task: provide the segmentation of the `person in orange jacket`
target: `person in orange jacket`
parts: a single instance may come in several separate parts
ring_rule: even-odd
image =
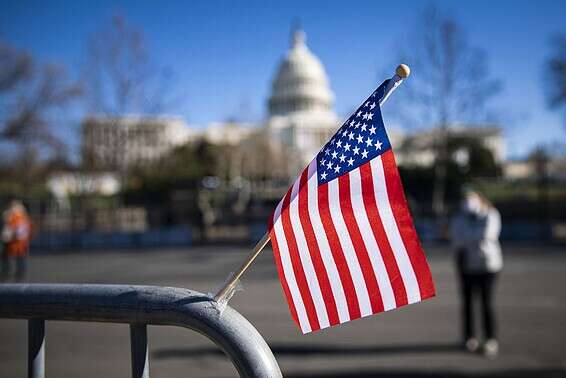
[[[23,204],[19,201],[14,200],[10,204],[9,208],[4,212],[3,217],[2,240],[3,244],[1,277],[3,281],[9,279],[11,269],[12,261],[16,262],[15,281],[23,281],[26,275],[27,259],[32,228],[31,221]]]

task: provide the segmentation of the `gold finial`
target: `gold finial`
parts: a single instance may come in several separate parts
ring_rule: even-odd
[[[410,74],[411,71],[408,65],[404,64],[400,64],[396,69],[396,74],[403,79],[407,78]]]

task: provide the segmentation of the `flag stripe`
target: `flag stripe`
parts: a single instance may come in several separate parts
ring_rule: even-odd
[[[429,268],[426,259],[419,242],[412,220],[403,191],[401,180],[397,169],[393,152],[389,150],[381,156],[385,177],[389,199],[394,206],[392,206],[395,220],[409,254],[409,258],[413,268],[417,276],[421,300],[434,295],[434,286]]]
[[[390,243],[388,239],[385,231],[380,213],[377,207],[371,167],[369,162],[360,166],[361,186],[363,194],[363,199],[367,216],[375,237],[380,250],[395,297],[396,307],[402,306],[408,304],[406,289]]]
[[[384,311],[384,307],[378,282],[370,260],[368,251],[361,234],[352,207],[352,201],[350,187],[350,172],[339,177],[338,181],[341,212],[348,232],[353,243],[353,250],[356,255],[363,275],[371,305],[372,313]]]
[[[350,195],[354,217],[358,226],[369,256],[379,287],[382,298],[384,310],[389,310],[396,307],[396,299],[391,284],[391,278],[386,268],[383,255],[383,251],[377,240],[378,235],[373,232],[366,207],[360,169],[356,169],[349,172],[350,180]],[[361,166],[368,166],[367,163]]]
[[[284,274],[281,260],[279,247],[274,229],[273,228],[273,217],[270,217],[269,220],[270,238],[272,246],[274,252],[274,256],[283,291],[287,299],[287,302],[293,319],[298,326],[302,328],[298,318],[297,311],[294,302],[293,298],[290,291],[286,276]]]
[[[326,322],[320,324],[321,328],[326,328],[328,324],[335,325],[339,323],[337,308],[335,298],[332,292],[327,272],[321,256],[320,249],[317,242],[311,221],[308,208],[309,195],[308,182],[308,166],[300,177],[300,191],[298,197],[298,208],[299,218],[304,234],[305,239],[312,262],[316,280],[320,286],[320,289],[326,311],[327,317]]]
[[[368,290],[360,264],[356,256],[355,250],[344,220],[340,206],[339,185],[337,180],[328,181],[328,201],[331,218],[337,233],[338,239],[345,257],[350,273],[351,273],[360,309],[361,316],[366,316],[372,313],[372,307],[369,296]]]
[[[291,225],[289,208],[292,191],[289,191],[285,197],[281,215],[284,236],[287,242],[291,264],[301,297],[304,304],[311,330],[316,330],[320,329],[319,320],[316,311],[313,299],[310,292],[305,274],[302,265],[295,236]]]
[[[307,194],[304,177],[308,173],[306,168],[299,178],[295,182],[293,186],[291,200],[289,208],[289,215],[292,229],[296,239],[298,250],[298,257],[302,265],[309,291],[313,300],[319,324],[319,329],[329,327],[329,321],[325,301],[319,284],[323,284],[325,282],[322,276],[326,276],[324,270],[315,270],[311,256],[310,246],[308,245],[303,226],[304,221],[304,217],[299,217],[299,205],[301,198]]]
[[[381,156],[372,160],[370,164],[372,171],[372,175],[374,187],[375,197],[379,212],[382,216],[383,225],[388,239],[392,247],[406,290],[408,302],[412,303],[420,301],[420,292],[416,276],[403,241],[394,218],[392,207],[389,201],[381,157]]]
[[[319,249],[319,253],[324,264],[325,269],[329,279],[340,323],[350,320],[348,305],[341,278],[336,265],[321,219],[318,202],[318,184],[316,166],[316,160],[309,165],[307,182],[308,190],[308,215]],[[333,314],[329,310],[329,316],[332,323]],[[349,278],[349,271],[347,273]]]
[[[276,261],[281,264],[282,278],[285,279],[288,285],[290,294],[289,301],[293,301],[293,304],[296,310],[299,326],[304,333],[309,332],[311,329],[304,304],[293,271],[293,269],[289,255],[288,246],[283,230],[281,218],[282,200],[279,204],[274,214],[273,232],[275,235],[275,244],[279,245],[274,251],[276,255]]]
[[[324,184],[318,187],[318,200],[322,223],[328,240],[330,245],[330,249],[333,255],[339,273],[346,297],[350,319],[355,319],[361,317],[361,311],[352,274],[339,240],[338,234],[332,221],[329,204],[329,184]]]

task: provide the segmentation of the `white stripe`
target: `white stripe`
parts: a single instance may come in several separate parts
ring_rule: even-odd
[[[346,298],[339,274],[327,238],[320,216],[318,204],[318,185],[316,159],[309,165],[308,178],[308,209],[311,222],[319,249],[322,260],[327,272],[336,305],[340,324],[350,320]]]
[[[281,200],[279,202],[273,214],[273,224],[275,224],[279,219],[281,215],[281,210],[286,194],[285,192],[285,194]]]
[[[376,239],[370,224],[363,199],[360,169],[357,168],[349,172],[350,180],[351,201],[354,215],[371,262],[379,287],[385,311],[395,308],[396,304],[394,295],[390,280],[384,263],[383,258]]]
[[[372,315],[371,303],[370,303],[368,290],[363,276],[362,271],[343,217],[340,206],[338,179],[335,179],[328,182],[328,200],[331,217],[337,233],[348,266],[352,277],[360,308],[361,316]]]
[[[417,279],[404,244],[397,226],[391,207],[388,196],[383,165],[381,156],[378,156],[370,162],[372,172],[376,201],[383,225],[388,239],[393,251],[406,290],[409,304],[420,301],[420,293]]]
[[[280,218],[282,203],[281,201],[275,211],[274,218],[276,221],[273,226],[278,244],[284,276],[287,282],[296,311],[300,326],[303,333],[306,333],[312,331],[310,325],[306,311],[295,277],[290,258],[286,239],[282,227],[282,223]]]
[[[300,182],[300,176],[293,186],[291,196],[292,200],[289,207],[291,224],[294,233],[303,270],[305,274],[311,297],[312,297],[319,322],[320,328],[325,328],[329,326],[329,322],[324,301],[315,270],[312,261],[300,219],[298,210],[299,196],[306,194],[306,190],[299,194]]]

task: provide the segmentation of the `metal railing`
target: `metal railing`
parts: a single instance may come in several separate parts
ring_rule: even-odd
[[[242,377],[283,377],[273,354],[266,342],[254,327],[238,312],[227,306],[223,311],[219,310],[218,304],[204,294],[186,289],[154,286],[50,284],[2,284],[0,288],[0,318],[28,319],[28,376],[35,378],[45,377],[45,320],[52,320],[124,323],[130,324],[132,378],[149,378],[149,369],[147,325],[166,325],[184,327],[200,333],[209,338],[227,354]]]

